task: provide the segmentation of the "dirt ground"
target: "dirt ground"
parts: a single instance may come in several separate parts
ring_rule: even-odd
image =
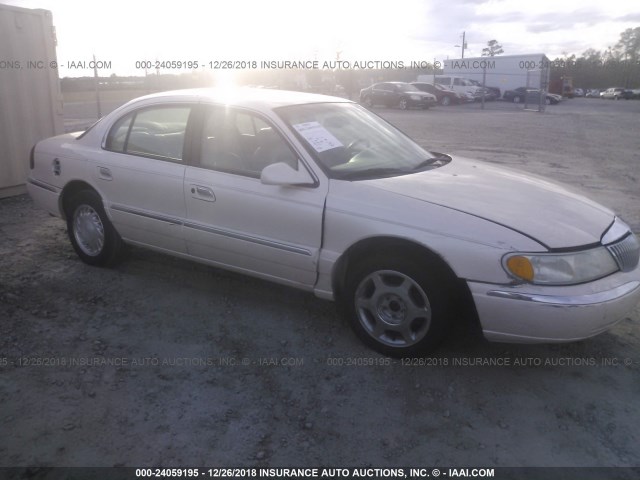
[[[124,262],[114,269],[92,268],[80,262],[69,245],[64,222],[35,209],[27,196],[0,199],[0,466],[158,466],[173,467],[312,466],[482,466],[640,466],[640,307],[608,333],[574,344],[527,346],[489,343],[473,334],[451,338],[435,353],[414,363],[386,359],[362,346],[336,312],[334,305],[307,293],[134,248]],[[374,110],[435,150],[478,158],[545,175],[574,186],[622,214],[636,232],[640,231],[640,103],[574,99],[539,114],[521,112],[512,105],[492,104],[483,113],[476,105],[419,111]]]

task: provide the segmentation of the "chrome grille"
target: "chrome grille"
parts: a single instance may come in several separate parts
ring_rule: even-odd
[[[638,264],[640,253],[640,243],[637,238],[632,232],[628,236],[617,242],[607,246],[608,249],[613,256],[621,271],[626,272],[633,270]]]

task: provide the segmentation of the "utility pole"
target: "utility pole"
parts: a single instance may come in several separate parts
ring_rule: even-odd
[[[462,48],[461,46],[462,52],[462,59],[464,59],[464,52],[466,45],[465,40],[465,36],[466,32],[463,31],[463,34],[462,39],[463,37],[462,44]]]
[[[95,54],[93,55],[94,71],[94,82],[96,98],[97,112],[97,116],[99,120],[102,116],[101,111],[101,107],[99,89],[99,80],[97,68],[97,64]]]
[[[461,47],[461,53],[463,59],[464,57],[464,51],[466,48],[466,44],[465,40],[466,32],[463,32],[462,37],[462,44],[460,45],[455,45],[455,47]]]

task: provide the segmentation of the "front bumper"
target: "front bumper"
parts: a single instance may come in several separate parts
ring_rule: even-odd
[[[575,341],[595,336],[607,330],[624,318],[640,302],[640,267],[627,273],[619,272],[602,279],[582,285],[561,287],[544,287],[529,285],[508,286],[468,282],[474,300],[484,335],[488,340],[518,343],[555,343]]]

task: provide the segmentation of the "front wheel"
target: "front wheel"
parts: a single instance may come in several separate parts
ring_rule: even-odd
[[[402,98],[399,103],[399,108],[403,110],[406,110],[408,107],[408,101],[406,98]]]
[[[520,103],[521,100],[519,96],[515,96],[514,98],[513,96],[513,103]]]
[[[373,107],[373,103],[370,96],[366,96],[368,97],[365,97],[363,103],[366,108],[371,108]]]
[[[451,102],[450,97],[446,96],[443,96],[440,103],[444,106],[449,106]]]
[[[438,268],[429,263],[421,264],[402,258],[385,258],[380,257],[359,263],[348,276],[342,301],[344,310],[354,331],[365,344],[385,355],[400,357],[410,356],[434,348],[441,340],[446,330],[449,301],[451,289],[446,288],[446,275]]]
[[[73,247],[82,261],[90,265],[105,266],[114,264],[120,256],[123,243],[121,238],[111,223],[105,212],[102,202],[98,194],[91,190],[85,190],[78,193],[71,199],[67,213],[67,220],[68,234]]]

